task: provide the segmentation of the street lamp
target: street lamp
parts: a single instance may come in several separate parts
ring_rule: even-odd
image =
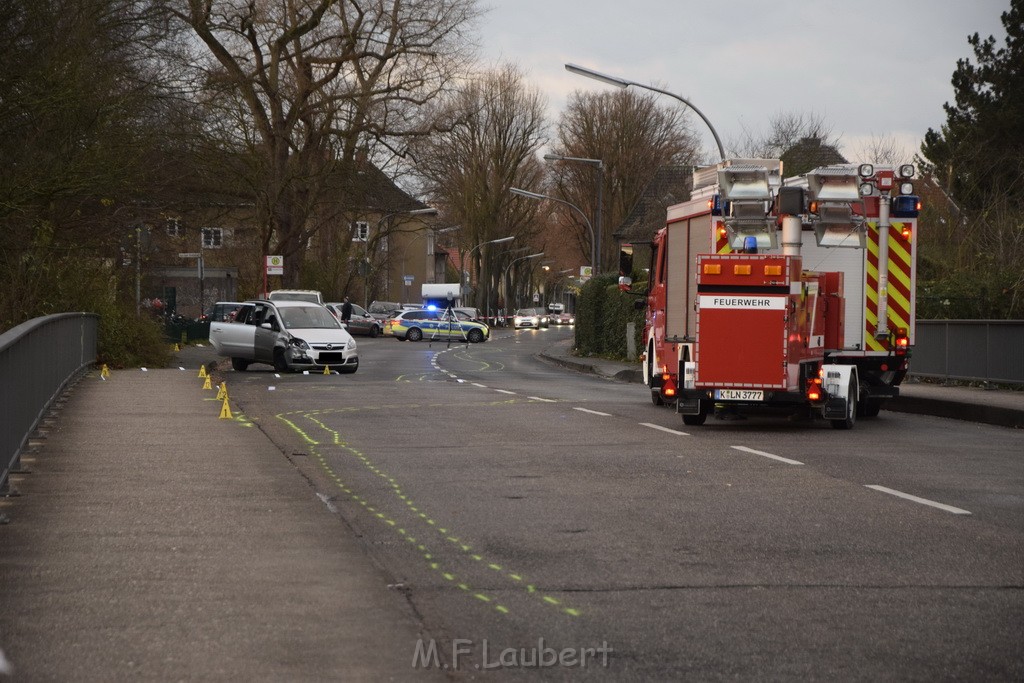
[[[509,302],[509,292],[510,288],[506,280],[508,272],[516,262],[539,257],[544,255],[544,252],[540,252],[520,257],[513,260],[507,265],[502,274],[502,284],[505,288],[505,294],[506,306]]]
[[[591,265],[596,275],[597,265],[597,250],[598,244],[594,229],[590,221],[582,210],[577,206],[565,200],[538,193],[532,192],[518,188],[510,188],[509,191],[514,194],[536,200],[549,200],[564,204],[577,211],[583,219],[590,233],[591,241]]]
[[[597,169],[597,203],[594,214],[593,238],[595,243],[594,250],[596,257],[593,262],[594,275],[597,275],[600,270],[602,231],[603,178],[604,172],[603,160],[586,158],[572,157],[550,153],[544,155],[544,160],[555,161],[566,161],[582,163],[590,165]]]
[[[725,160],[724,148],[716,130],[706,116],[690,102],[679,95],[660,89],[633,81],[601,73],[573,64],[564,64],[567,71],[622,88],[633,86],[666,95],[679,101],[693,110],[703,120],[710,130],[716,143],[721,159]]]
[[[467,254],[464,263],[471,263],[472,253],[486,245],[506,243],[513,241],[516,237],[513,235],[483,242],[473,247]],[[482,259],[479,282],[486,283],[485,275],[486,271],[486,259]],[[465,280],[463,285],[464,291],[468,291],[468,271],[464,271],[463,279]],[[489,316],[489,297],[485,304],[485,317]]]
[[[438,209],[431,207],[426,208],[397,211],[386,214],[379,219],[376,224],[378,233],[384,221],[396,216],[438,215]],[[364,262],[365,266],[364,283],[364,309],[368,307],[368,294],[370,269],[369,246],[369,233],[364,240]]]

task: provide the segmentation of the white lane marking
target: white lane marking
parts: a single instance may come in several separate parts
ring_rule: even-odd
[[[610,414],[579,407],[575,407],[572,409],[582,412],[600,416],[611,416]]]
[[[659,425],[651,423],[642,422],[641,425],[644,426],[661,431],[672,434],[684,436],[689,436],[689,433],[684,432]]]
[[[488,388],[487,386],[482,384],[476,383],[472,383],[472,385],[481,388]]]
[[[973,514],[970,511],[922,498],[893,489],[878,485],[864,485],[868,488],[925,505],[937,508],[954,514],[967,515]]]
[[[337,513],[338,511],[337,507],[332,503],[329,497],[321,493],[316,493],[316,496],[323,502],[330,512]]]
[[[528,396],[527,398],[531,400],[534,400],[544,402],[550,402],[552,403],[557,402],[556,400],[543,398],[534,396]]]
[[[505,394],[514,395],[516,394],[516,392],[507,390],[497,389],[496,388],[496,392]]]
[[[741,451],[758,455],[793,465],[803,465],[804,463],[762,451],[757,450],[742,446],[731,446],[731,448]]]

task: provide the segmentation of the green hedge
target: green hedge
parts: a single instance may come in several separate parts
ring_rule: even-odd
[[[646,291],[646,283],[634,284],[631,292],[619,291],[617,276],[607,275],[593,278],[582,287],[576,303],[575,336],[576,354],[582,356],[597,356],[619,360],[627,360],[627,341],[626,337],[627,323],[634,322],[634,337],[637,353],[641,352],[644,320],[644,311],[635,309],[635,302],[642,298],[636,293]]]

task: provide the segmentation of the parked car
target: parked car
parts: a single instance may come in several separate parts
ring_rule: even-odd
[[[538,329],[544,327],[549,327],[550,323],[548,316],[542,309],[536,308],[523,308],[516,311],[513,317],[513,329],[529,328]]]
[[[383,322],[379,321],[368,313],[367,311],[357,304],[351,304],[352,310],[351,316],[346,326],[350,334],[357,335],[363,335],[373,337],[379,336],[383,328]],[[342,303],[332,302],[325,305],[335,316],[339,320],[341,320]]]
[[[400,340],[418,341],[425,337],[430,338],[447,338],[464,339],[473,343],[483,342],[489,338],[489,329],[487,325],[471,320],[466,314],[455,311],[447,316],[445,311],[420,309],[404,311],[395,314],[385,325],[384,334],[395,337]]]
[[[378,301],[373,301],[368,308],[368,314],[378,320],[382,326],[391,318],[393,314],[402,310],[402,304],[396,302]]]
[[[302,301],[273,301],[257,300],[241,304],[233,322],[215,321],[211,323],[209,339],[219,355],[231,358],[232,366],[236,371],[245,371],[253,362],[270,364],[279,372],[306,370],[315,371],[330,367],[341,373],[353,373],[357,371],[359,362],[356,342],[326,307],[315,303]]]
[[[268,295],[268,299],[272,301],[304,301],[323,304],[324,302],[321,292],[314,290],[297,290],[282,289],[271,291]]]
[[[242,307],[243,302],[216,302],[208,312],[204,313],[200,320],[205,321],[229,321],[233,319],[238,309]]]

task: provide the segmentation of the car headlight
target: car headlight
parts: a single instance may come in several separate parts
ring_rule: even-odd
[[[310,348],[308,344],[304,340],[297,338],[293,338],[290,340],[290,344],[302,350],[309,350]]]
[[[356,348],[356,342],[354,339],[350,339],[347,343],[346,345],[346,349],[351,350],[355,350]]]

